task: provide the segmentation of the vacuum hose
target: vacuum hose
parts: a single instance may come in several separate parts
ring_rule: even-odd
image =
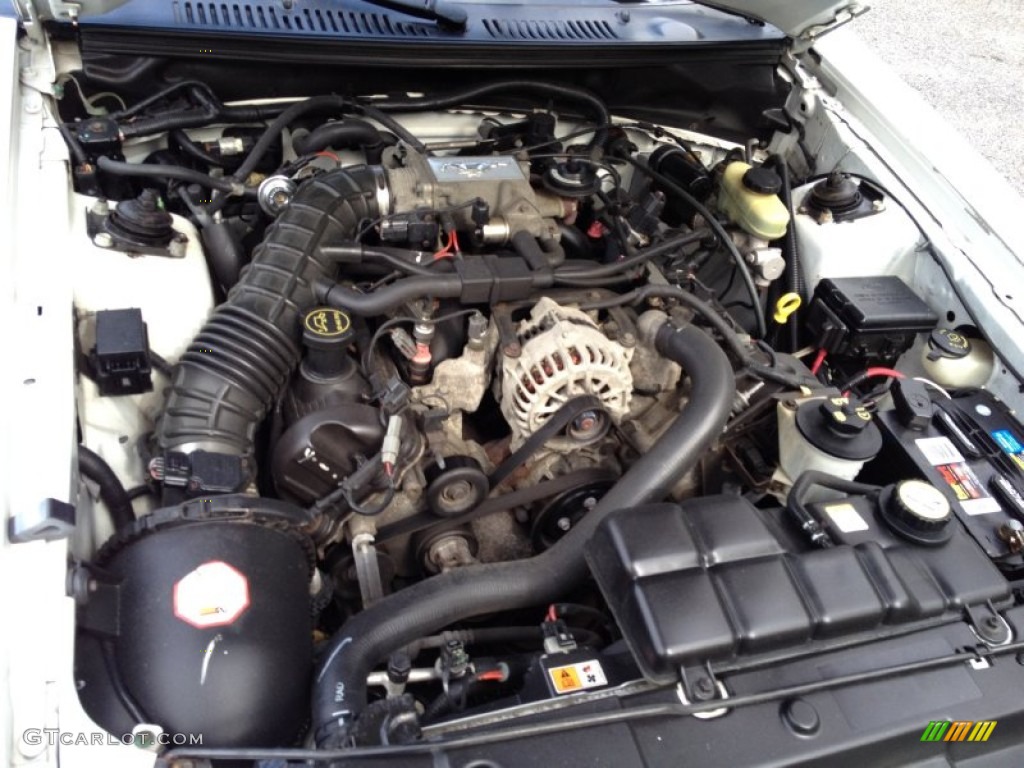
[[[80,473],[97,484],[99,488],[99,496],[107,507],[115,532],[135,522],[135,516],[130,498],[119,478],[104,459],[81,443],[78,447],[78,461]]]
[[[546,552],[525,560],[459,568],[412,585],[381,600],[347,621],[324,651],[315,676],[312,706],[317,746],[327,749],[345,746],[353,723],[366,705],[366,679],[373,667],[395,650],[458,621],[475,616],[549,603],[578,586],[588,576],[583,547],[603,519],[611,512],[666,497],[677,481],[698,463],[701,456],[721,432],[728,417],[735,390],[734,374],[724,352],[707,334],[692,325],[678,331],[665,322],[655,333],[655,347],[662,356],[681,365],[690,378],[691,390],[687,406],[648,453],[642,456],[579,523]]]
[[[314,305],[313,283],[331,273],[335,264],[320,253],[320,246],[351,240],[361,221],[378,217],[377,186],[384,182],[367,166],[330,172],[302,185],[285,211],[277,218],[238,281],[175,366],[165,409],[156,431],[161,449],[189,451],[200,449],[245,457],[252,453],[255,430],[283,388],[300,355],[301,315]]]

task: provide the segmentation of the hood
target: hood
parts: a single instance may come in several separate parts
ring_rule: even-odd
[[[795,40],[811,43],[823,34],[868,10],[868,5],[848,0],[699,0],[699,4],[766,22],[785,32]],[[76,16],[93,16],[108,12],[122,4],[126,0],[82,0],[74,4],[67,4],[59,0],[13,0],[25,21],[35,17],[42,20],[66,18],[73,21]]]
[[[701,4],[766,22],[785,32],[794,39],[810,43],[825,33],[847,22],[870,9],[867,5],[849,0],[701,0]]]

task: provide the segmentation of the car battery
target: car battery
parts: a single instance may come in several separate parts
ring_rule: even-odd
[[[933,400],[933,416],[925,423],[902,420],[896,410],[879,413],[876,420],[883,432],[884,446],[878,458],[866,467],[860,479],[883,483],[891,482],[895,472],[902,472],[904,477],[921,477],[940,489],[950,501],[957,516],[971,535],[990,557],[1005,570],[1016,571],[1024,566],[1021,550],[1024,542],[1018,529],[1024,521],[1024,428],[1004,404],[986,390],[975,390],[953,399]]]

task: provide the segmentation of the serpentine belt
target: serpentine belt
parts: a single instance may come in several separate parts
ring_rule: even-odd
[[[592,468],[575,471],[530,487],[486,499],[472,509],[461,515],[442,519],[430,513],[422,512],[379,529],[375,539],[379,543],[398,536],[408,535],[443,522],[453,526],[457,526],[496,512],[530,504],[558,494],[583,484],[608,479],[608,470]],[[495,469],[488,478],[490,489],[494,489],[522,465],[549,440],[556,436],[578,416],[588,411],[605,410],[603,403],[597,396],[583,395],[571,399],[564,404],[514,452]]]

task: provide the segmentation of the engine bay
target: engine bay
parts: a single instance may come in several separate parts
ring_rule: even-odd
[[[758,702],[757,675],[831,653],[864,653],[834,666],[833,676],[903,674],[924,657],[970,653],[985,661],[1017,648],[1024,552],[1024,428],[1002,394],[1012,379],[929,252],[929,243],[904,203],[850,159],[839,170],[809,160],[794,125],[738,140],[614,113],[592,91],[552,80],[497,81],[445,93],[224,100],[203,80],[183,80],[136,99],[70,87],[55,116],[72,161],[78,461],[90,524],[69,530],[53,518],[14,536],[73,535],[68,587],[76,603],[75,678],[83,710],[109,734],[198,735],[209,759],[304,760],[463,738],[467,748],[502,740],[500,726],[573,731],[574,756],[589,765],[582,713],[616,724],[671,713],[691,715],[684,743]],[[778,671],[779,689],[764,700],[791,702],[809,678]],[[817,729],[784,714],[785,727],[804,739]],[[673,762],[653,747],[645,762]]]

